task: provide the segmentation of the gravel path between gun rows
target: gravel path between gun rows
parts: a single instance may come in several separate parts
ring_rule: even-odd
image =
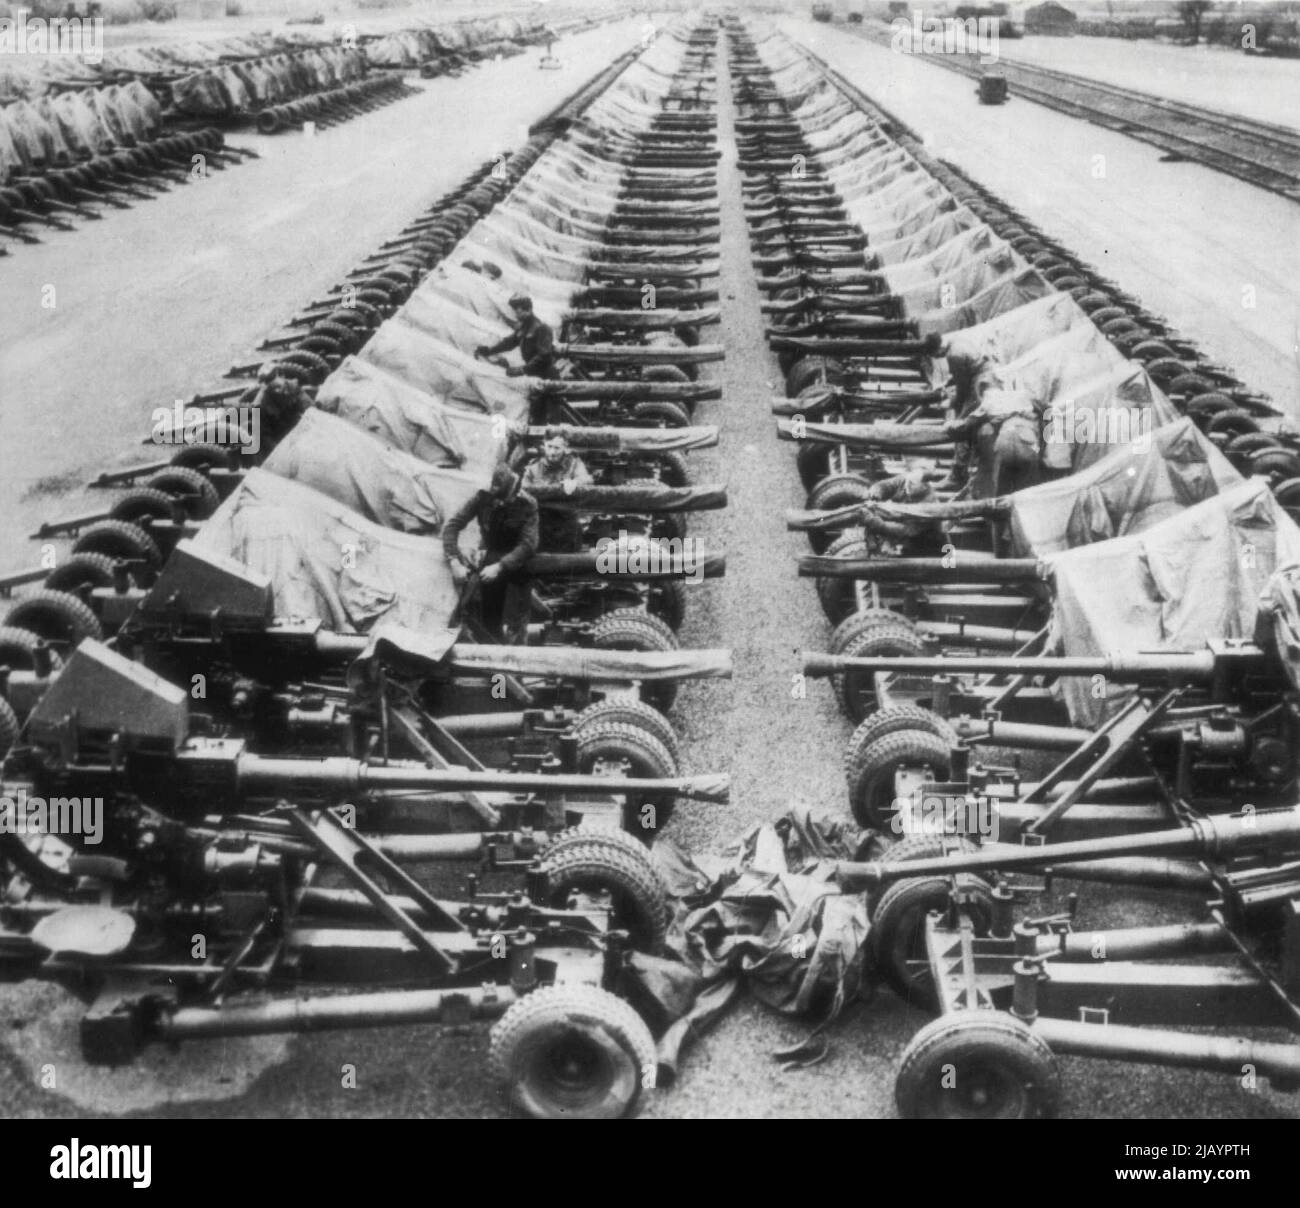
[[[141,406],[193,390],[434,195],[478,161],[525,106],[503,101],[504,89],[527,90],[541,112],[549,80],[511,61],[449,84],[476,122],[472,130],[438,128],[439,156],[426,146],[440,101],[411,100],[320,137],[283,144],[283,155],[309,159],[320,176],[296,176],[298,191],[283,189],[289,171],[241,193],[249,219],[259,196],[288,199],[267,219],[294,250],[268,260],[275,240],[239,243],[240,211],[226,200],[168,199],[110,218],[141,225],[94,261],[97,291],[115,274],[139,288],[97,331],[105,299],[76,299],[76,253],[61,253],[65,238],[91,249],[94,231],[52,240],[41,256],[70,255],[66,280],[77,307],[61,336],[41,335],[38,318],[20,312],[21,330],[0,356],[0,381],[20,384],[6,399],[5,440],[17,427],[13,407],[46,406],[59,421],[38,427],[18,463],[84,473],[139,432]],[[693,846],[716,847],[794,804],[844,810],[840,757],[849,732],[825,683],[811,683],[805,701],[790,695],[799,650],[822,646],[829,633],[811,584],[795,575],[804,537],[784,531],[783,509],[803,503],[790,446],[778,443],[767,403],[782,387],[776,361],[766,348],[740,199],[726,56],[719,64],[723,278],[721,340],[723,401],[701,405],[699,419],[722,425],[721,447],[691,455],[696,481],[726,481],[731,506],[696,517],[691,534],[728,553],[727,577],[696,588],[682,636],[684,646],[731,646],[737,673],[730,683],[685,686],[675,712],[687,772],[730,771],[734,781],[730,805],[679,807],[669,833]],[[495,1117],[504,1106],[484,1077],[487,1029],[416,1027],[244,1042],[203,1042],[172,1053],[155,1049],[133,1069],[107,1073],[82,1067],[75,1044],[75,1005],[50,992],[5,991],[0,998],[0,1098],[8,1115],[112,1114],[123,1111],[184,1116]],[[769,1053],[802,1039],[807,1027],[745,1002],[684,1057],[679,1083],[648,1098],[643,1117],[893,1116],[893,1076],[902,1048],[926,1019],[883,990],[873,1003],[853,1006],[830,1032],[830,1056],[815,1068],[784,1075]],[[1286,1115],[1294,1109],[1272,1093],[1247,1094],[1226,1078],[1066,1059],[1063,1063],[1066,1111],[1075,1116],[1200,1118]],[[560,52],[582,64],[555,93],[557,99],[640,28],[626,23],[565,43]],[[191,266],[165,275],[163,299],[155,299],[143,275],[168,261],[150,242],[185,230],[198,204],[206,204],[201,237],[181,252]],[[0,504],[10,516],[34,512],[17,501],[33,480],[0,484]],[[353,197],[358,189],[369,199],[346,220],[331,208]],[[55,1064],[59,1088],[40,1090],[40,1064]],[[219,187],[246,186],[238,178],[272,165],[239,168]],[[355,1089],[342,1088],[346,1066],[356,1067]],[[355,161],[330,146],[346,138]],[[24,270],[22,249],[6,273]],[[368,122],[365,139],[349,135]]]

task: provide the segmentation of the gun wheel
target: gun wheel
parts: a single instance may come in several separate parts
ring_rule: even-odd
[[[591,986],[557,985],[539,988],[511,1006],[492,1029],[489,1060],[494,1076],[508,1088],[511,1107],[520,1114],[539,1119],[609,1119],[626,1117],[633,1112],[643,1089],[652,1084],[656,1065],[654,1040],[645,1024],[629,1005],[603,989]]]
[[[906,1048],[894,1088],[899,1115],[908,1119],[1019,1119],[1050,1118],[1056,1114],[1059,1101],[1059,1076],[1056,1059],[1047,1044],[1014,1016],[982,1010],[970,1010],[942,1017],[922,1028]]]

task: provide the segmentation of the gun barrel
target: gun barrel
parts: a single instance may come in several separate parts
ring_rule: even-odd
[[[726,774],[658,779],[635,777],[609,777],[573,774],[530,774],[462,769],[435,769],[408,760],[379,765],[344,757],[313,759],[274,758],[243,754],[238,767],[240,786],[251,794],[292,792],[295,786],[332,789],[343,792],[371,792],[424,790],[434,792],[588,793],[664,796],[718,803],[729,799],[730,778]]]
[[[950,585],[973,583],[1011,583],[1040,578],[1040,564],[1037,559],[961,556],[951,565],[945,558],[843,558],[807,555],[799,558],[798,569],[800,577],[856,579],[890,583],[921,583]]]
[[[984,871],[1011,871],[1019,869],[1057,867],[1073,863],[1124,856],[1163,855],[1218,857],[1242,848],[1300,843],[1300,809],[1294,808],[1235,816],[1198,818],[1185,827],[1027,847],[991,844],[975,852],[896,863],[885,861],[837,864],[837,874],[843,885],[867,883],[870,887],[907,878]]]
[[[1209,650],[1202,652],[1167,654],[1160,653],[1095,657],[1083,656],[994,656],[979,654],[970,656],[888,657],[855,658],[816,653],[803,655],[803,674],[814,677],[825,677],[853,671],[934,674],[972,673],[978,674],[1078,676],[1103,675],[1116,680],[1131,681],[1158,677],[1202,681],[1212,678],[1215,670],[1215,655]]]

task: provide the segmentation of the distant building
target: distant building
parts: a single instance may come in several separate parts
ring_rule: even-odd
[[[1027,8],[1024,15],[1025,29],[1028,34],[1066,36],[1072,35],[1076,32],[1077,18],[1073,12],[1052,0]]]

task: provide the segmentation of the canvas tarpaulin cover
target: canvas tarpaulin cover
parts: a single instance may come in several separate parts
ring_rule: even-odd
[[[1009,495],[1012,539],[1016,556],[1045,555],[1142,531],[1242,481],[1240,475],[1188,417],[1158,428],[1147,440],[1119,448],[1077,473]]]
[[[1048,556],[1043,562],[1055,585],[1051,648],[1068,656],[1084,656],[1200,649],[1208,639],[1249,638],[1254,634],[1260,594],[1277,568],[1300,563],[1300,529],[1276,502],[1265,480],[1249,479],[1143,532]],[[1104,699],[1094,693],[1091,679],[1072,677],[1061,680],[1061,690],[1074,724],[1097,726],[1125,694],[1122,686],[1108,686]]]
[[[499,414],[509,421],[526,422],[529,410],[527,393],[535,380],[528,377],[508,378],[502,370],[482,362],[394,317],[380,326],[359,354],[359,359],[385,370],[411,385],[443,399],[490,415]]]
[[[1300,566],[1284,566],[1271,578],[1261,596],[1259,621],[1255,639],[1261,646],[1277,655],[1293,687],[1300,689]]]
[[[934,308],[918,314],[909,313],[909,318],[915,322],[919,334],[923,337],[933,332],[944,333],[974,326],[998,315],[1050,294],[1059,292],[1034,268],[1025,268],[999,278],[977,293],[950,307],[943,306],[941,296]]]
[[[371,666],[388,666],[400,661],[429,665],[449,664],[456,672],[489,674],[502,673],[524,676],[560,677],[606,684],[691,678],[728,678],[733,670],[728,650],[709,649],[657,652],[611,651],[569,646],[532,646],[482,645],[459,641],[458,629],[414,631],[386,621],[376,626],[364,651],[358,656],[348,674],[359,682],[365,679]]]
[[[951,353],[993,365],[1009,364],[1052,337],[1082,326],[1096,330],[1086,314],[1069,294],[1054,291],[1049,294],[999,314],[981,323],[948,333],[947,341]],[[946,380],[948,373],[946,362],[941,358],[930,362],[927,376],[934,385]]]
[[[498,322],[505,328],[513,323],[513,314],[508,303],[513,290],[483,273],[467,267],[462,263],[444,263],[427,276],[411,297],[444,299],[486,320]],[[565,302],[556,302],[553,298],[533,295],[534,311],[541,320],[558,329],[571,288],[566,285],[562,291]]]
[[[455,514],[470,497],[488,486],[489,477],[458,470],[436,468],[357,429],[344,420],[311,408],[262,465],[265,470],[313,489],[347,507],[373,523],[405,532],[433,534],[440,531],[446,518]]]
[[[455,465],[478,477],[489,477],[494,466],[505,455],[509,431],[523,431],[524,424],[503,424],[495,417],[444,405],[432,394],[420,390],[376,366],[348,356],[318,389],[316,408],[334,414],[391,445],[433,465]]]
[[[321,620],[327,629],[339,632],[367,632],[381,617],[416,630],[447,627],[459,597],[438,540],[396,532],[376,526],[332,499],[260,468],[247,473],[239,487],[202,526],[193,541],[196,546],[233,559],[270,579],[277,617]]]
[[[963,232],[980,225],[980,220],[968,209],[961,207],[938,213],[925,225],[896,239],[870,245],[867,252],[883,265],[895,265],[924,255],[938,248]]]
[[[1009,256],[1014,256],[1008,245],[986,226],[978,226],[961,233],[925,253],[885,267],[882,273],[891,292],[903,294],[910,290],[928,285],[937,279],[946,279],[971,264],[986,260],[996,255],[1006,266],[1013,263]]]

